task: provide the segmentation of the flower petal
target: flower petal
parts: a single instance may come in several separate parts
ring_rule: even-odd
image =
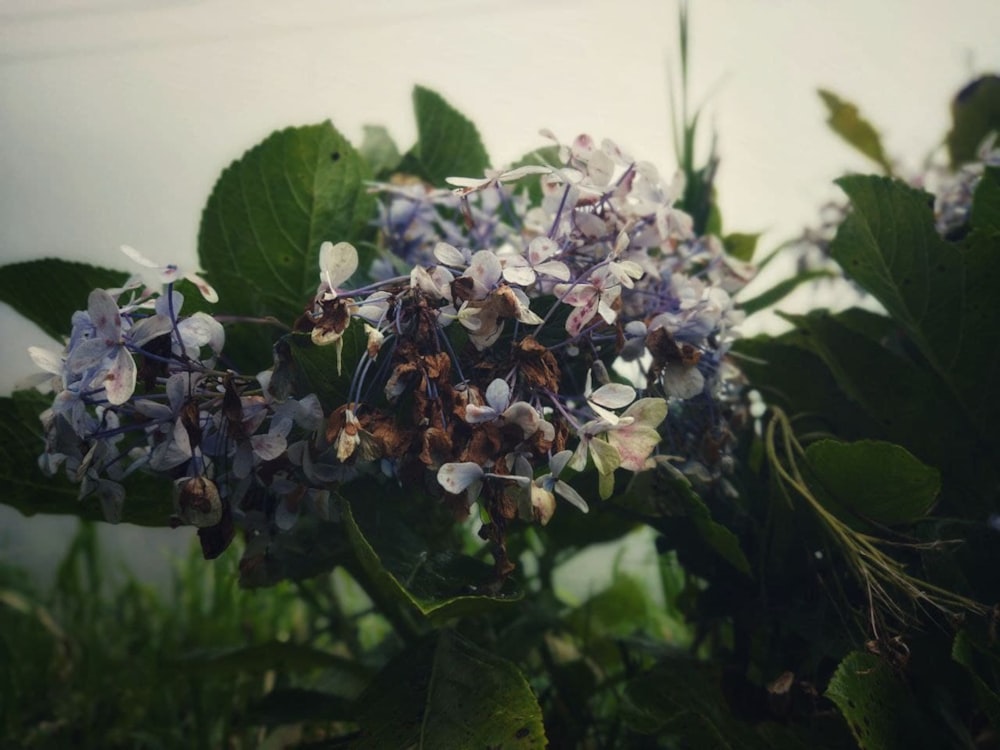
[[[604,407],[611,409],[623,408],[634,401],[636,396],[636,390],[628,385],[617,383],[609,383],[602,386],[589,395],[588,399],[592,402]]]
[[[557,480],[554,486],[554,490],[558,495],[572,504],[584,513],[589,512],[589,506],[585,500],[575,489],[565,482],[561,480]]]
[[[136,381],[136,365],[130,353],[123,347],[118,347],[117,351],[111,366],[104,377],[104,385],[109,403],[116,405],[121,405],[128,401],[134,392]]]
[[[438,471],[437,476],[438,483],[448,492],[452,494],[458,494],[476,482],[481,480],[484,475],[483,469],[477,464],[472,462],[458,462],[443,464]]]
[[[335,245],[331,242],[327,241],[321,244],[319,261],[321,278],[333,290],[352,276],[358,267],[358,255],[356,249],[349,242],[340,242]]]

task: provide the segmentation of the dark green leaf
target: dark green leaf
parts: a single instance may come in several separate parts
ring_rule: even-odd
[[[857,311],[832,315],[820,311],[804,316],[783,316],[797,327],[782,339],[815,353],[830,370],[824,377],[831,392],[819,403],[824,409],[824,419],[834,426],[846,428],[829,430],[834,436],[844,439],[870,437],[885,439],[903,446],[923,461],[941,469],[946,473],[946,481],[972,488],[988,481],[992,467],[985,457],[987,449],[976,440],[974,429],[956,406],[945,385],[933,372],[887,345],[892,337],[876,338],[880,331],[886,331],[884,318]],[[983,513],[988,499],[980,492],[967,490],[953,495],[952,499],[962,503],[962,512]],[[843,407],[844,395],[850,405],[844,415],[833,410],[839,404]],[[765,383],[769,372],[778,375],[772,364],[771,370],[763,369],[759,374]],[[806,378],[806,372],[787,373],[788,378]]]
[[[351,700],[319,691],[300,688],[280,688],[269,693],[248,707],[243,723],[250,725],[264,725],[270,727],[288,724],[299,724],[304,723],[323,724],[335,721],[353,721],[354,717]]]
[[[887,663],[873,654],[854,651],[841,661],[826,690],[826,696],[834,702],[847,721],[862,750],[907,750],[911,748],[931,748],[944,747],[936,733],[929,733],[927,724],[916,710],[907,684],[898,677]]]
[[[361,154],[367,161],[371,171],[376,176],[387,175],[394,171],[402,157],[388,130],[384,126],[374,125],[364,125],[363,130],[363,137],[359,150]]]
[[[878,131],[865,119],[860,114],[857,106],[850,102],[841,99],[828,90],[820,89],[818,92],[828,111],[828,124],[832,130],[862,154],[881,166],[886,175],[893,175],[892,166],[884,151]]]
[[[330,123],[287,129],[274,133],[222,172],[203,211],[198,244],[200,262],[220,296],[219,311],[240,316],[271,316],[289,324],[298,317],[314,294],[318,284],[318,253],[323,241],[361,242],[371,237],[370,221],[374,212],[374,198],[367,191],[365,182],[371,179],[370,169],[349,143]],[[250,329],[239,328],[228,332],[227,351],[238,363],[262,367],[270,364],[270,348],[263,343],[260,326]]]
[[[762,744],[752,737],[748,728],[735,719],[722,693],[720,671],[717,666],[692,660],[676,658],[663,661],[651,670],[632,680],[626,685],[623,718],[629,727],[638,733],[681,738],[687,746],[724,749],[749,748],[763,748]]]
[[[952,658],[967,669],[979,706],[990,722],[994,731],[1000,731],[1000,694],[993,688],[984,677],[992,676],[994,683],[1000,676],[1000,650],[995,643],[991,645],[980,642],[964,629],[956,635],[952,650]]]
[[[366,350],[367,338],[362,320],[353,319],[341,337],[342,347],[339,353],[337,344],[318,346],[313,344],[309,335],[298,333],[286,335],[278,347],[279,363],[276,369],[276,376],[291,378],[295,386],[294,392],[300,396],[310,393],[315,393],[327,413],[348,402],[350,385],[356,368]],[[278,367],[282,370],[279,376]]]
[[[987,167],[974,193],[971,217],[971,225],[976,231],[988,236],[994,236],[1000,233],[1000,167]]]
[[[777,283],[767,290],[748,300],[738,302],[739,306],[747,315],[751,315],[759,311],[770,307],[784,298],[802,284],[821,279],[835,277],[832,272],[824,270],[813,270],[803,272]]]
[[[0,425],[0,474],[5,484],[5,490],[0,496],[0,503],[13,507],[25,515],[43,513],[78,516],[84,519],[106,521],[96,496],[90,496],[78,501],[79,485],[71,482],[62,474],[51,478],[44,475],[38,466],[38,458],[44,450],[44,438],[39,415],[51,402],[51,398],[34,391],[18,391],[10,398],[0,398],[0,406],[5,417]],[[169,480],[136,473],[125,484],[127,496],[120,521],[145,526],[168,526],[173,509],[172,486]]]
[[[387,665],[357,701],[357,720],[362,729],[362,735],[353,750],[391,748],[543,748],[546,743],[541,711],[525,678],[512,663],[484,650],[453,632],[448,630],[426,636]]]
[[[731,233],[722,238],[725,249],[728,254],[737,259],[746,262],[751,262],[761,233]]]
[[[922,518],[930,511],[940,490],[940,472],[924,464],[903,448],[895,444],[872,440],[847,443],[833,440],[822,440],[811,444],[806,450],[806,457],[814,478],[823,488],[822,496],[832,497],[836,504],[863,519],[885,525],[910,524]]]
[[[613,497],[611,501],[640,515],[648,517],[679,517],[689,519],[705,544],[743,574],[750,576],[750,566],[736,536],[730,529],[715,521],[705,503],[694,491],[689,481],[666,461],[657,461],[656,468],[638,473],[633,477],[626,492]]]
[[[415,147],[414,154],[420,166],[420,175],[436,186],[444,186],[446,177],[482,177],[490,164],[489,158],[476,128],[473,123],[448,103],[440,94],[417,85],[412,93],[418,132],[418,142]]]
[[[78,310],[86,310],[89,293],[94,289],[120,287],[128,277],[127,273],[76,262],[49,258],[0,266],[0,299],[55,339],[61,340],[70,334],[72,314]]]
[[[978,150],[984,140],[991,132],[1000,131],[1000,76],[986,75],[970,83],[959,92],[951,104],[953,127],[946,137],[952,164],[957,166],[976,159]]]
[[[1000,378],[1000,305],[995,304],[996,285],[1000,278],[1000,242],[975,231],[966,248],[943,241],[936,233],[929,195],[904,184],[883,178],[854,176],[837,181],[851,199],[853,209],[840,228],[830,250],[835,260],[883,304],[893,318],[902,326],[973,423],[979,427],[982,436],[997,445],[995,425],[1000,419],[1000,395],[993,386]]]
[[[388,502],[383,510],[376,506],[380,503],[369,501],[344,502],[343,519],[348,538],[365,573],[385,599],[429,619],[434,623],[444,623],[456,617],[485,612],[510,605],[521,597],[509,581],[499,593],[493,593],[493,568],[485,563],[452,551],[433,552],[428,550],[427,541],[400,516]]]

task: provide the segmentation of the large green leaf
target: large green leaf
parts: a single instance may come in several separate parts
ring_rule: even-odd
[[[814,479],[822,489],[820,496],[832,498],[836,505],[849,511],[853,516],[884,525],[909,524],[923,518],[935,503],[941,486],[940,473],[935,469],[924,464],[903,448],[891,443],[869,440],[848,443],[834,440],[820,440],[808,446],[806,456],[811,473],[810,484]]]
[[[887,157],[881,142],[881,136],[871,123],[861,116],[857,106],[850,102],[843,100],[828,90],[820,89],[818,93],[828,110],[828,124],[832,130],[858,151],[882,167],[887,176],[893,173],[891,163]]]
[[[363,731],[353,750],[391,748],[543,748],[546,743],[541,711],[525,678],[511,662],[484,650],[452,631],[445,630],[428,636],[417,642],[387,665],[357,701],[357,720]]]
[[[89,293],[94,289],[120,287],[128,277],[127,273],[80,263],[51,258],[11,264],[0,267],[0,301],[7,303],[16,311],[37,325],[50,336],[59,340],[70,333],[72,314],[78,310],[85,310]]]
[[[869,418],[856,423],[860,427],[868,424],[868,431],[850,430],[846,432],[832,431],[835,436],[844,439],[871,437],[888,440],[905,447],[920,459],[945,471],[946,481],[967,490],[951,495],[953,500],[961,503],[962,512],[983,513],[989,508],[990,498],[972,488],[987,486],[992,469],[985,446],[976,439],[974,428],[950,395],[947,385],[928,368],[886,345],[892,339],[876,340],[874,330],[883,325],[876,315],[856,311],[832,315],[819,311],[803,316],[783,316],[797,327],[783,339],[816,354],[829,369],[829,386],[832,390],[824,404],[829,409],[844,395]],[[844,419],[843,415],[827,410],[827,418],[833,423]],[[805,372],[789,373],[793,377],[806,377]],[[773,368],[758,375],[765,380]]]
[[[445,186],[445,178],[454,176],[471,177],[481,177],[490,165],[489,158],[474,124],[446,101],[441,95],[427,88],[416,86],[413,92],[413,100],[419,140],[410,154],[419,166],[419,174],[435,186]]]
[[[1000,694],[995,687],[1000,681],[1000,647],[995,642],[989,643],[983,639],[974,637],[968,630],[962,630],[955,637],[952,649],[952,658],[966,669],[973,685],[973,689],[980,707],[995,731],[1000,731]]]
[[[323,241],[359,242],[370,238],[373,230],[368,226],[376,206],[364,183],[372,178],[367,163],[329,122],[320,124],[287,129],[274,133],[230,165],[216,183],[203,212],[198,243],[200,262],[220,296],[220,311],[233,316],[272,316],[288,324],[298,317],[318,287],[318,251]],[[235,329],[230,332],[226,349],[240,360],[251,359],[248,365],[268,365],[271,351],[262,340],[260,327]]]
[[[917,710],[908,686],[893,670],[889,664],[873,654],[853,652],[842,660],[828,686],[826,695],[840,708],[862,750],[908,750],[912,748],[939,748],[947,746],[938,732],[933,730]]]
[[[0,501],[26,515],[45,513],[77,516],[90,520],[106,521],[97,498],[93,495],[78,501],[79,485],[72,483],[62,474],[51,478],[44,475],[38,466],[38,458],[44,449],[44,437],[39,415],[51,402],[51,398],[34,391],[17,391],[11,398],[0,398],[0,407],[5,418],[0,422],[0,473],[5,485]],[[173,511],[172,486],[169,480],[136,473],[126,483],[126,497],[120,521],[145,526],[168,526]]]
[[[368,163],[372,172],[376,177],[387,176],[397,167],[402,157],[395,142],[385,127],[378,125],[364,125],[363,130],[363,139],[359,150]]]
[[[771,307],[784,298],[802,284],[822,279],[832,278],[834,274],[829,271],[818,269],[802,272],[776,283],[768,289],[754,297],[745,301],[739,300],[737,304],[747,315],[751,315],[761,310]]]
[[[941,240],[935,229],[930,195],[885,178],[852,176],[837,181],[851,199],[853,210],[840,227],[831,249],[834,260],[883,304],[893,318],[902,326],[968,416],[979,427],[981,435],[997,445],[995,425],[1000,417],[1000,395],[993,386],[1000,378],[1000,305],[995,304],[996,286],[1000,278],[1000,240],[979,226],[984,218],[972,215],[973,233],[964,247]]]
[[[450,550],[436,552],[428,550],[426,539],[405,520],[391,502],[381,502],[374,497],[343,504],[343,521],[347,536],[366,575],[385,600],[428,619],[433,623],[443,623],[457,617],[490,611],[500,607],[508,607],[521,596],[509,581],[500,591],[494,593],[493,568],[486,563]],[[419,499],[411,497],[410,501],[416,503]]]
[[[987,75],[979,78],[969,84],[959,92],[952,103],[952,128],[946,137],[952,164],[956,166],[976,159],[978,149],[989,133],[1000,131],[1000,75]]]

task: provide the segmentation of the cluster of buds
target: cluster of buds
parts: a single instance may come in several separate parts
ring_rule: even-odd
[[[577,474],[593,469],[601,498],[615,492],[616,472],[641,472],[657,451],[691,477],[710,482],[724,471],[729,451],[728,406],[736,401],[737,374],[724,358],[741,316],[729,297],[750,279],[750,269],[727,256],[717,238],[694,236],[690,218],[673,205],[683,187],[678,177],[665,182],[650,163],[634,161],[613,144],[582,136],[559,150],[559,164],[523,167],[474,179],[454,179],[455,190],[433,190],[420,183],[373,186],[382,199],[378,222],[385,252],[361,286],[344,288],[359,268],[358,253],[348,242],[322,244],[317,294],[293,329],[316,347],[334,347],[330,377],[350,378],[344,402],[323,405],[313,393],[294,391],[287,345],[277,347],[275,369],[247,378],[216,366],[224,338],[221,325],[209,315],[180,316],[182,299],[169,282],[161,295],[135,286],[94,292],[63,354],[33,350],[58,395],[44,418],[48,440],[41,464],[50,474],[62,469],[101,498],[110,517],[121,511],[124,477],[140,469],[174,480],[176,522],[198,525],[210,540],[227,539],[234,521],[273,533],[289,528],[303,511],[327,517],[336,512],[330,500],[339,485],[364,477],[394,482],[444,501],[461,517],[479,503],[501,575],[510,569],[504,543],[506,528],[517,519],[545,524],[555,511],[557,497],[587,511]],[[540,181],[539,201],[516,189],[528,178]],[[364,340],[359,356],[342,356],[346,337]]]

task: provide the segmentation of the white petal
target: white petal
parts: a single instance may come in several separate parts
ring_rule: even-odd
[[[463,275],[468,276],[479,282],[488,290],[494,288],[502,275],[502,268],[499,259],[491,250],[481,250],[474,254],[469,268]]]
[[[276,434],[266,434],[264,435],[256,435],[251,437],[251,443],[254,454],[263,461],[269,461],[275,459],[284,453],[287,448],[287,442],[284,436]]]
[[[470,424],[477,424],[495,420],[499,416],[499,412],[491,407],[474,405],[466,405],[465,414],[466,422]]]
[[[121,320],[117,303],[104,289],[94,289],[88,297],[88,312],[91,322],[97,329],[99,336],[117,343],[120,342]]]
[[[328,241],[321,244],[319,265],[322,279],[328,283],[331,289],[335,289],[341,284],[349,279],[358,268],[358,255],[356,250],[350,243],[340,242],[335,245]]]
[[[571,272],[568,266],[564,263],[560,261],[546,261],[535,266],[535,273],[547,276],[564,281],[568,281],[571,276]]]
[[[466,260],[462,253],[455,247],[445,242],[438,242],[435,246],[433,253],[436,259],[443,264],[454,267],[466,267]]]
[[[528,258],[533,267],[559,253],[559,247],[557,243],[545,235],[533,238],[529,244],[528,249]]]
[[[636,391],[630,386],[618,383],[610,383],[600,387],[588,397],[590,401],[610,409],[615,409],[622,408],[633,402],[636,396]]]
[[[535,282],[536,276],[535,272],[529,265],[519,265],[509,264],[504,268],[503,277],[508,283],[524,286],[529,286]]]
[[[161,268],[160,264],[146,257],[133,247],[126,245],[121,245],[120,250],[134,262],[147,268]]]
[[[476,482],[481,480],[484,474],[483,470],[478,464],[471,462],[446,463],[438,469],[437,479],[440,485],[448,492],[452,494],[458,494]]]
[[[505,421],[518,425],[522,430],[525,439],[537,432],[541,418],[537,411],[529,404],[523,401],[519,401],[511,405],[502,415]]]
[[[28,350],[29,355],[36,366],[48,373],[59,375],[63,373],[63,354],[39,347],[31,346]]]
[[[582,496],[572,487],[562,480],[557,480],[554,486],[554,490],[558,495],[572,504],[585,514],[589,511],[589,506]]]
[[[701,393],[704,388],[704,377],[697,367],[685,367],[681,365],[668,364],[663,370],[662,377],[664,388],[669,395],[684,399],[691,398]]]
[[[485,396],[487,402],[498,414],[507,408],[510,403],[511,396],[510,387],[504,379],[496,378],[488,386]]]
[[[134,392],[136,381],[136,365],[130,353],[123,347],[119,347],[116,354],[112,365],[105,375],[104,384],[108,400],[112,405],[120,405],[128,401]]]
[[[549,465],[551,473],[554,478],[558,478],[567,465],[573,454],[571,450],[563,450],[554,455],[550,460]]]

